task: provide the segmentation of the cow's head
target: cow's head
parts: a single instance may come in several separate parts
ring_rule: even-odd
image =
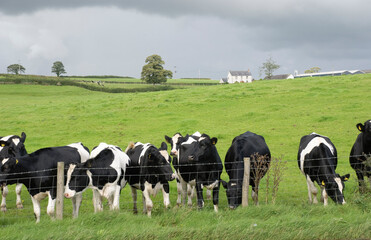
[[[69,164],[69,167],[67,173],[67,178],[64,196],[68,198],[74,197],[77,193],[83,192],[89,185],[91,178],[91,174],[89,170],[91,167],[91,159],[90,159],[83,163],[73,163]]]
[[[160,178],[160,180],[170,181],[174,180],[175,176],[170,165],[170,162],[166,160],[164,156],[160,153],[159,149],[158,149],[153,146],[146,151],[146,159],[148,160],[146,164],[147,171],[151,174],[155,174],[156,175]]]
[[[183,138],[183,136],[179,133],[177,133],[172,137],[171,138],[166,135],[165,136],[165,140],[171,145],[171,149],[170,153],[171,155],[176,157],[178,155],[178,151]]]
[[[327,193],[330,198],[336,203],[341,204],[345,204],[345,201],[343,192],[345,188],[345,186],[344,182],[348,180],[350,176],[350,174],[347,174],[343,176],[338,175],[340,174],[335,174],[337,175],[333,178],[328,178],[325,183],[325,181],[322,181],[322,186],[324,186]]]
[[[0,157],[8,157],[12,156],[15,157],[19,157],[27,154],[24,144],[26,137],[26,135],[23,131],[20,137],[16,135],[12,135],[5,137],[1,137],[0,140]]]
[[[1,172],[0,177],[0,181],[1,183],[5,183],[8,179],[8,181],[17,177],[13,174],[17,172],[19,161],[18,159],[12,156],[11,157],[3,158],[5,157],[0,157],[1,166],[0,170]]]
[[[213,158],[216,153],[215,149],[216,151],[215,146],[217,142],[217,138],[214,137],[212,138],[205,134],[201,134],[203,135],[198,139],[197,143],[197,147],[195,150],[194,154],[190,155],[189,158],[190,161],[198,162],[202,163],[203,162],[207,162],[208,160]]]
[[[238,207],[242,202],[242,182],[240,181],[232,180],[227,183],[226,181],[222,180],[221,179],[223,187],[226,189],[226,193],[228,201],[228,206],[229,204],[230,209],[234,209]]]

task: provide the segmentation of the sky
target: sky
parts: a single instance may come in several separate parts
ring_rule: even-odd
[[[322,71],[367,69],[371,69],[371,1],[365,0],[325,0],[263,0],[259,1],[243,0],[115,0],[65,0],[61,1],[47,0],[0,0],[0,73],[6,73],[7,67],[12,64],[20,64],[26,68],[26,74],[51,75],[51,67],[55,61],[60,61],[64,64],[67,75],[115,75],[139,78],[147,56],[159,54],[165,62],[164,68],[173,71],[175,78],[206,78],[219,79],[227,76],[229,70],[240,71],[250,70],[255,79],[266,77],[258,70],[267,59],[271,58],[281,67],[274,74],[302,73],[312,67],[320,67]]]

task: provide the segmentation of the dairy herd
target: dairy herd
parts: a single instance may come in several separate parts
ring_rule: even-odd
[[[106,197],[110,210],[119,209],[120,192],[126,185],[130,185],[133,201],[133,211],[137,213],[137,190],[142,191],[143,211],[150,217],[153,207],[152,196],[162,191],[164,204],[167,209],[170,205],[170,192],[169,181],[177,180],[177,204],[192,205],[192,198],[196,197],[198,209],[204,207],[203,189],[207,188],[207,196],[212,199],[214,210],[218,211],[220,184],[225,188],[229,207],[233,210],[242,203],[242,187],[244,167],[243,158],[250,157],[251,166],[250,181],[252,188],[252,198],[258,201],[258,181],[264,176],[270,164],[271,154],[263,136],[248,131],[234,138],[224,160],[224,167],[229,177],[228,183],[221,179],[223,164],[216,147],[218,139],[198,132],[184,136],[179,133],[164,138],[170,146],[170,156],[167,145],[164,141],[159,148],[149,143],[130,143],[124,151],[118,146],[101,143],[91,151],[81,143],[73,143],[67,146],[43,148],[28,154],[25,147],[26,134],[0,137],[0,158],[1,164],[0,181],[2,189],[1,211],[6,211],[6,197],[8,193],[7,185],[16,184],[17,208],[23,208],[20,194],[23,183],[31,195],[36,221],[40,222],[40,201],[48,197],[47,214],[54,217],[57,186],[56,188],[57,162],[65,162],[65,187],[64,196],[72,200],[73,210],[73,217],[77,217],[82,200],[82,193],[89,188],[93,190],[93,203],[95,212],[103,210],[102,199]],[[318,203],[316,182],[321,188],[321,200],[327,205],[329,196],[335,203],[344,204],[344,182],[349,179],[349,174],[342,176],[336,173],[337,161],[337,150],[329,138],[318,134],[312,133],[301,138],[298,153],[298,167],[305,177],[308,188],[308,198],[311,203]],[[371,152],[371,119],[362,124],[356,125],[360,132],[350,152],[350,165],[356,172],[360,189],[364,184],[364,177],[368,178],[371,184],[370,156]]]

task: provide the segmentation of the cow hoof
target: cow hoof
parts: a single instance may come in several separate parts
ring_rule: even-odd
[[[24,208],[22,203],[18,203],[20,204],[17,204],[17,209],[23,209]]]
[[[1,206],[1,210],[2,212],[6,212],[7,210],[6,206]]]
[[[188,207],[192,207],[193,206],[192,203],[188,203]]]

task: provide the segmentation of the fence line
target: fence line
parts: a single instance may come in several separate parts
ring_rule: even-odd
[[[29,172],[18,173],[6,174],[1,174],[2,176],[6,175],[8,181],[23,181],[27,180],[32,181],[32,179],[49,177],[53,177],[53,181],[57,181],[57,177],[55,173],[57,172],[57,167],[52,169],[46,169],[37,171]],[[269,190],[273,189],[275,187],[268,184],[269,180],[269,178],[267,182],[261,179],[261,186],[265,187],[267,191],[261,191],[266,197],[265,203],[269,202],[268,201],[268,195],[270,196]],[[295,165],[298,171],[296,172],[300,175],[302,175],[298,167],[297,166],[297,160],[287,160],[277,159],[271,158],[271,165],[274,160],[285,162],[296,163]],[[61,199],[56,201],[63,201],[64,184],[59,183],[59,187],[57,187],[57,191],[59,191],[59,196],[62,193]],[[221,186],[220,190],[219,199],[224,199],[224,205],[226,196],[225,191]],[[42,173],[44,176],[26,176],[19,178],[16,177],[23,174],[27,174],[31,175],[34,173]],[[193,164],[192,163],[191,167],[198,166],[198,165],[209,166],[215,165],[215,163],[209,163],[205,164],[201,163]],[[30,218],[22,214],[20,210],[15,214],[16,218]],[[300,183],[303,187],[302,193],[306,192],[306,183],[303,177],[303,179]],[[63,167],[59,171],[62,176],[64,176],[64,172],[68,169],[68,165]],[[127,203],[134,203],[130,200],[121,201],[120,207],[124,204],[127,205]],[[195,174],[201,174],[210,173],[210,171],[204,171],[200,172],[192,172]],[[343,162],[337,165],[345,165],[349,166],[349,169],[352,170],[348,162]],[[306,194],[302,194],[302,201],[307,201]],[[255,164],[251,164],[251,169],[252,171],[256,170]],[[162,199],[157,201],[152,201],[156,204],[162,204]],[[169,195],[173,196],[176,194],[172,190]],[[181,165],[181,167],[190,167],[190,165]],[[8,199],[14,199],[14,197],[8,195]],[[356,155],[356,157],[362,157],[366,155]],[[149,168],[157,168],[157,166],[149,166]],[[244,198],[248,199],[248,195],[244,194]],[[92,200],[84,197],[84,201]],[[101,175],[100,177],[108,177],[108,175]],[[111,168],[96,168],[99,169],[113,169]],[[125,176],[129,177],[134,176],[128,174]],[[56,182],[53,182],[53,187],[56,186]],[[27,206],[32,208],[32,203]],[[62,204],[62,215],[63,213],[63,202]],[[57,212],[57,214],[58,218],[63,218],[59,216]],[[5,213],[4,216],[10,217]],[[130,206],[127,206],[126,208],[130,209]],[[311,159],[314,160],[322,160],[320,159]],[[130,194],[126,198],[130,198]],[[234,168],[235,171],[239,168]],[[261,202],[264,199],[260,198]],[[342,158],[349,158],[348,156]],[[131,168],[129,165],[127,169]],[[160,173],[156,175],[161,176]],[[211,201],[206,199],[205,199],[205,201]],[[284,187],[283,187],[285,190],[288,190]],[[139,204],[142,201],[138,201]],[[267,173],[267,177],[268,175],[270,173]],[[13,176],[15,178],[10,178]],[[252,161],[248,161],[249,163]],[[64,182],[62,179],[62,183]],[[245,205],[244,203],[241,205]],[[246,178],[249,179],[250,177]],[[244,168],[247,169],[247,167]],[[225,170],[222,171],[225,172]],[[356,177],[353,178],[356,179]],[[139,167],[134,167],[137,168]],[[282,186],[281,189],[282,190]]]

